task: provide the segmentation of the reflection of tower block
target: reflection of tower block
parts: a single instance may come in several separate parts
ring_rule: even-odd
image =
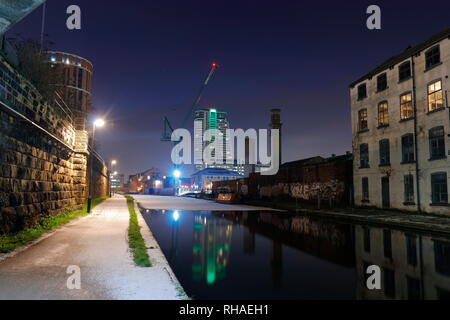
[[[279,131],[279,159],[280,165],[282,162],[282,128],[283,124],[281,122],[281,109],[272,109],[271,112],[271,118],[270,129],[278,129]]]

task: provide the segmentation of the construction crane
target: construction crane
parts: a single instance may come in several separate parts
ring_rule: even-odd
[[[197,97],[186,116],[181,124],[180,128],[184,128],[186,124],[190,118],[192,114],[198,106],[202,98],[204,92],[217,70],[218,66],[217,62],[212,62],[211,69],[208,75],[201,88]],[[172,142],[171,137],[174,129],[167,117],[164,117],[164,129],[163,134],[161,140],[163,142]],[[174,143],[176,144],[180,141],[176,141]]]

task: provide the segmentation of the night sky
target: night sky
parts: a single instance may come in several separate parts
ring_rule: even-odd
[[[107,159],[118,159],[118,170],[128,175],[156,166],[164,171],[169,169],[171,144],[159,142],[163,128],[163,117],[168,115],[174,127],[179,127],[190,108],[203,81],[209,71],[211,62],[216,61],[222,65],[204,96],[200,107],[217,107],[228,112],[231,128],[268,128],[271,107],[282,107],[284,161],[289,161],[316,155],[329,156],[351,151],[351,132],[349,84],[388,58],[450,26],[449,20],[450,6],[448,1],[358,1],[213,1],[129,0],[125,1],[87,0],[48,0],[47,6],[46,32],[55,45],[50,49],[78,54],[94,63],[93,104],[96,114],[116,122],[116,126],[99,129],[97,137],[101,146],[100,153]],[[41,12],[39,8],[10,31],[9,36],[19,33],[39,40]],[[73,4],[80,5],[82,12],[82,31],[69,31],[66,27],[66,8]],[[371,31],[366,28],[366,8],[373,3],[382,8],[382,30]]]

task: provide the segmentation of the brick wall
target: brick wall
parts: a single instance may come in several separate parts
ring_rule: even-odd
[[[233,192],[239,192],[241,195],[250,199],[256,199],[277,200],[281,199],[292,200],[296,199],[304,202],[317,203],[319,195],[322,200],[332,200],[334,205],[338,205],[345,206],[350,204],[352,185],[352,162],[351,155],[347,155],[328,159],[316,158],[311,161],[300,162],[299,164],[285,165],[281,168],[277,175],[271,176],[264,176],[257,174],[251,174],[249,178],[245,179],[240,179],[238,184],[234,181],[213,182],[213,190],[217,192],[222,189],[226,189]]]

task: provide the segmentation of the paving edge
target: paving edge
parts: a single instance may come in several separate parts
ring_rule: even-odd
[[[82,220],[87,219],[93,216],[92,214],[88,214],[90,215],[81,216],[74,219],[68,222],[67,223],[57,227],[54,229],[43,234],[37,239],[28,244],[18,247],[12,251],[8,253],[0,254],[0,263],[6,260],[14,257],[32,247],[49,238],[58,232],[66,228],[78,223]]]
[[[310,216],[315,216],[327,218],[331,218],[342,221],[342,222],[367,223],[375,225],[384,226],[395,228],[412,230],[422,232],[436,233],[449,236],[450,232],[450,228],[445,227],[441,227],[424,222],[402,221],[383,220],[384,217],[388,219],[394,217],[385,217],[367,216],[355,214],[339,213],[324,211],[318,211],[298,210],[297,213],[304,214]]]
[[[160,247],[158,242],[154,236],[150,228],[145,221],[137,204],[137,200],[134,200],[134,205],[136,213],[138,219],[138,223],[141,228],[141,234],[144,240],[150,260],[154,268],[155,261],[157,258],[157,265],[163,269],[167,272],[169,277],[174,285],[176,290],[179,292],[179,296],[180,300],[188,300],[189,298],[181,284],[172,269]]]

